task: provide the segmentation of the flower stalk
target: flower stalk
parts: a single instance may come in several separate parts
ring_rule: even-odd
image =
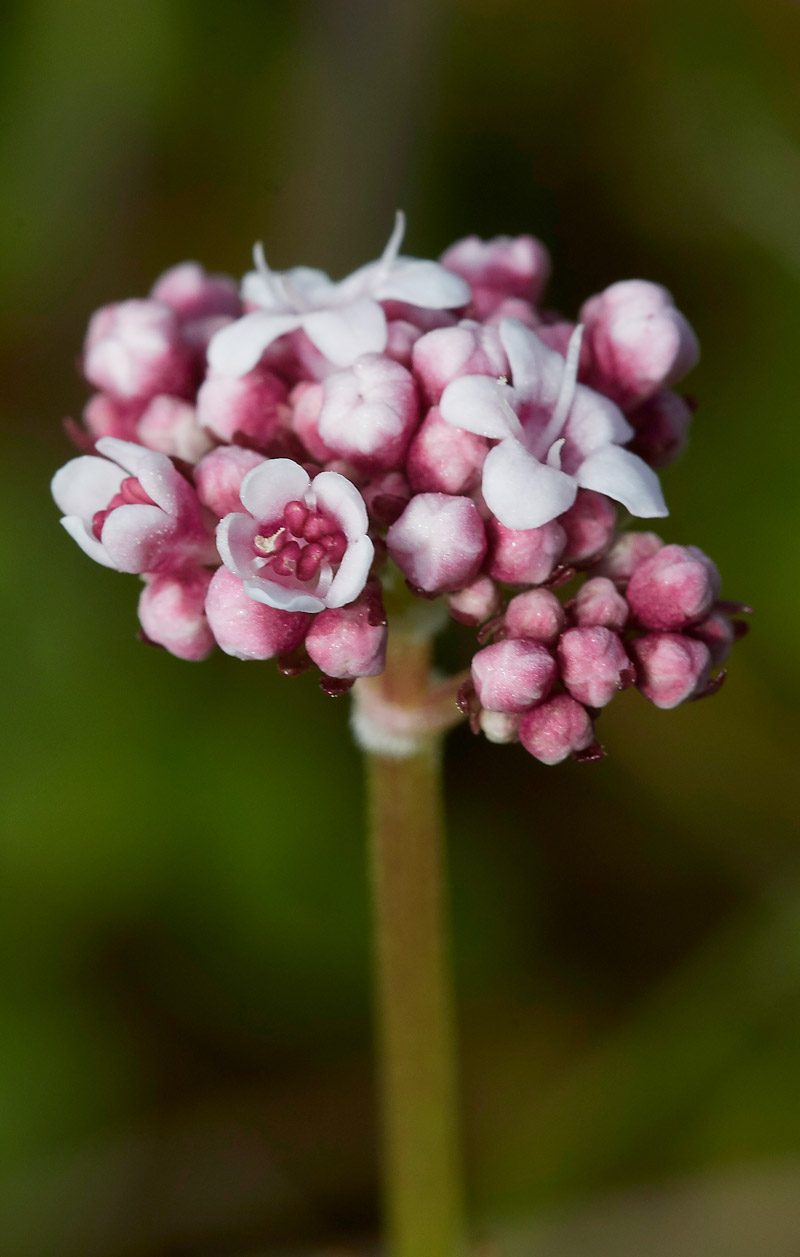
[[[375,991],[383,1145],[383,1186],[388,1252],[393,1257],[457,1257],[466,1251],[455,1057],[454,1015],[445,896],[444,834],[441,773],[441,729],[419,735],[410,753],[394,754],[366,751],[370,817],[370,853],[375,942]],[[430,642],[394,636],[385,672],[368,684],[381,683],[385,702],[395,708],[430,710]]]

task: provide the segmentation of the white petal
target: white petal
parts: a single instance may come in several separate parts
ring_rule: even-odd
[[[275,581],[260,579],[247,579],[242,583],[247,596],[253,600],[281,610],[312,613],[322,611],[326,605],[321,599],[301,590],[284,586]]]
[[[490,451],[484,464],[482,490],[486,504],[500,522],[509,528],[522,530],[538,527],[554,519],[568,509],[576,499],[577,485],[572,478],[559,470],[541,463],[526,451],[520,443],[514,440],[506,440]]]
[[[271,522],[280,518],[289,501],[302,500],[310,482],[309,474],[297,463],[284,457],[268,460],[251,469],[241,481],[240,498],[247,511],[258,520]]]
[[[657,475],[642,459],[628,450],[616,445],[607,445],[591,454],[581,465],[576,473],[576,480],[582,487],[602,493],[621,503],[635,516],[643,518],[660,518],[668,515]]]
[[[172,541],[166,516],[158,506],[145,504],[125,504],[112,511],[104,523],[101,536],[103,544],[116,568],[122,572],[141,573],[152,570]]]
[[[481,375],[461,376],[446,386],[440,402],[440,412],[443,418],[454,427],[493,439],[503,440],[509,436],[522,436],[522,426],[504,394],[506,386],[493,377]]]
[[[371,297],[365,297],[343,305],[302,315],[302,325],[307,336],[328,360],[339,366],[348,366],[360,355],[372,352],[381,353],[386,345],[386,320],[382,308]]]
[[[60,522],[66,531],[86,554],[100,564],[109,568],[114,568],[114,564],[104,547],[94,536],[87,531],[87,527],[79,516],[70,515],[62,518]]]
[[[365,503],[358,489],[346,477],[334,472],[321,472],[313,481],[312,491],[319,506],[326,510],[337,519],[348,540],[352,541],[366,533],[368,526],[368,518]]]
[[[630,440],[633,435],[633,430],[619,407],[607,397],[583,385],[578,385],[570,414],[562,434],[568,439],[570,446],[585,455],[608,443],[621,444]]]
[[[58,508],[68,516],[77,516],[90,525],[95,512],[105,508],[118,491],[126,473],[122,468],[104,458],[87,455],[72,459],[56,473],[51,482],[51,491]]]
[[[142,462],[151,452],[145,447],[136,443],[111,437],[102,437],[96,443],[96,448],[98,452],[123,468],[128,475],[137,476]]]
[[[327,606],[333,608],[344,606],[353,601],[361,592],[366,582],[373,559],[374,549],[373,543],[368,536],[362,535],[348,547],[328,592],[325,601]]]
[[[253,541],[258,532],[258,522],[248,515],[241,513],[230,513],[221,520],[216,531],[216,541],[219,554],[226,567],[243,580],[253,576],[255,555],[253,548]]]
[[[276,338],[300,326],[300,316],[292,313],[268,313],[258,310],[246,315],[216,332],[209,343],[208,352],[208,362],[213,370],[222,374],[238,377],[244,375],[256,366],[265,350]]]
[[[464,280],[434,261],[400,257],[384,278],[380,279],[374,289],[374,295],[380,300],[394,300],[422,308],[449,309],[466,305],[471,299],[471,288]]]
[[[296,289],[304,298],[315,304],[322,304],[330,300],[337,290],[337,285],[325,271],[315,268],[301,266],[289,269],[286,273],[286,277],[289,281],[292,288]]]
[[[566,360],[556,351],[544,344],[535,333],[518,319],[508,318],[501,321],[499,331],[501,342],[508,358],[514,389],[522,394],[526,400],[534,402],[545,409],[552,410],[558,401]]]

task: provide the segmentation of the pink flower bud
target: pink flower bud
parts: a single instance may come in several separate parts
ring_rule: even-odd
[[[93,396],[86,405],[83,412],[84,425],[95,440],[107,436],[133,442],[137,437],[137,425],[145,403],[138,400],[124,402],[103,392]]]
[[[659,469],[672,463],[685,449],[693,411],[683,397],[670,390],[661,390],[650,399],[628,413],[629,420],[635,431],[635,435],[628,448],[652,467]]]
[[[516,318],[532,330],[539,330],[541,319],[530,301],[516,297],[505,297],[497,305],[497,295],[495,291],[486,289],[475,289],[473,293],[472,311],[480,319],[486,319],[486,325],[498,326],[504,318]]]
[[[675,633],[654,633],[630,642],[630,649],[636,663],[637,675],[637,687],[644,696],[656,706],[663,709],[674,708],[691,697],[706,684],[711,664],[710,652],[704,643],[686,635]]]
[[[412,352],[415,344],[423,334],[417,326],[403,319],[394,319],[387,324],[387,342],[384,352],[385,356],[393,359],[410,370],[412,362]]]
[[[533,585],[542,583],[548,579],[562,556],[565,543],[565,533],[559,522],[552,521],[537,528],[518,530],[508,528],[495,519],[490,519],[487,524],[490,552],[488,566],[489,575],[501,582],[520,585]]]
[[[211,653],[216,644],[205,614],[204,604],[213,573],[209,569],[199,568],[177,573],[167,573],[148,578],[139,600],[138,613],[140,622],[147,639],[180,658],[191,661],[201,661]]]
[[[595,561],[608,548],[614,535],[617,515],[616,508],[609,498],[604,495],[591,490],[580,489],[572,507],[558,518],[567,536],[566,546],[562,556],[562,562],[574,566],[583,565]]]
[[[509,603],[504,618],[504,626],[507,637],[532,639],[547,645],[554,645],[566,624],[564,608],[554,593],[545,589],[532,589],[516,595]]]
[[[424,493],[412,498],[402,515],[389,529],[386,538],[389,553],[413,587],[432,594],[459,590],[472,581],[478,572],[486,552],[486,535],[479,512],[471,499],[436,493]]]
[[[137,428],[137,439],[148,448],[189,463],[196,463],[201,456],[211,449],[212,442],[205,431],[198,424],[195,409],[191,404],[175,397],[161,395],[154,398],[147,406],[139,421]]]
[[[520,718],[518,714],[503,712],[491,711],[485,709],[480,712],[478,720],[480,728],[487,740],[495,744],[507,744],[517,741]]]
[[[687,320],[675,307],[670,293],[661,286],[641,280],[617,282],[585,303],[580,312],[580,320],[585,326],[585,339],[591,350],[593,362],[590,384],[614,399],[625,409],[638,405],[664,387],[677,381],[697,364],[699,353],[697,339]]]
[[[169,307],[152,300],[129,300],[101,308],[91,317],[84,346],[83,371],[89,382],[121,399],[148,399],[160,393],[186,395],[191,375],[191,355],[181,337],[178,319]]]
[[[357,600],[345,607],[325,610],[315,617],[306,639],[307,654],[326,676],[347,680],[380,674],[384,670],[388,630],[380,594],[380,587],[376,583],[375,587],[368,587]]]
[[[472,677],[481,706],[491,711],[521,713],[543,699],[550,691],[557,675],[556,663],[549,651],[538,642],[516,639],[496,642],[477,652],[472,661]]]
[[[448,607],[450,615],[460,623],[475,627],[487,620],[499,611],[501,604],[500,594],[496,585],[488,576],[481,575],[459,591],[448,595]]]
[[[497,293],[500,298],[514,296],[537,302],[550,274],[550,259],[545,246],[532,236],[524,235],[517,237],[499,236],[485,241],[475,235],[461,239],[448,248],[440,259],[442,265],[465,279],[473,289],[486,289]]]
[[[712,610],[708,617],[698,623],[692,625],[688,631],[691,636],[703,642],[708,648],[712,666],[719,667],[727,660],[736,638],[736,630],[733,622],[729,616],[720,610]]]
[[[236,280],[223,274],[209,274],[199,263],[188,261],[170,268],[161,275],[151,289],[151,298],[172,308],[182,321],[196,320],[209,316],[227,316],[238,317],[242,313]]]
[[[487,440],[481,436],[455,428],[443,419],[438,408],[432,408],[413,438],[408,452],[407,471],[410,485],[415,492],[441,492],[453,494],[467,494],[479,485],[483,466],[489,447]]]
[[[570,694],[579,702],[593,708],[600,708],[609,703],[617,692],[633,682],[634,674],[630,661],[618,635],[607,628],[599,627],[581,627],[568,630],[561,636],[558,647],[558,657],[563,681]]]
[[[411,496],[408,483],[402,472],[392,471],[378,475],[362,487],[361,491],[371,519],[380,526],[387,526],[393,524],[403,512]]]
[[[636,568],[659,551],[664,545],[662,539],[654,532],[626,532],[617,539],[611,548],[594,569],[598,574],[606,576],[617,584],[623,586],[627,584]]]
[[[654,555],[637,566],[628,585],[627,598],[632,611],[638,621],[646,628],[665,631],[681,629],[703,618],[719,595],[720,580],[717,568],[703,552],[692,546],[667,545],[663,547]]]
[[[348,460],[358,469],[369,473],[398,467],[402,462],[410,439],[420,417],[415,383],[411,373],[398,363],[379,354],[365,354],[350,367],[327,376],[323,385],[323,402],[318,421],[319,436],[334,455]]]
[[[220,446],[206,454],[194,468],[194,483],[200,502],[220,518],[241,508],[240,491],[243,478],[251,469],[264,461],[264,457],[256,451],[242,446]]]
[[[586,580],[578,592],[572,605],[572,616],[577,626],[588,627],[595,626],[618,630],[622,630],[626,625],[629,613],[628,603],[609,578],[598,576]]]
[[[495,327],[487,327],[477,322],[467,320],[454,327],[435,330],[423,336],[414,346],[412,355],[413,369],[428,406],[438,405],[445,387],[453,380],[461,376],[483,374],[499,377],[508,375],[510,370],[505,352],[500,341],[499,333]]]
[[[320,382],[301,381],[291,392],[289,400],[292,409],[290,422],[293,430],[311,456],[320,463],[326,464],[334,459],[334,452],[325,444],[319,433],[319,420],[323,403],[323,386]]]
[[[206,600],[206,613],[210,627],[218,644],[225,653],[246,660],[264,660],[288,653],[300,647],[311,621],[306,613],[280,610],[249,598],[241,580],[223,566],[214,573]]]
[[[554,696],[522,717],[519,728],[519,738],[525,749],[538,760],[547,765],[557,765],[571,755],[586,750],[594,741],[594,731],[592,722],[584,707],[567,694],[560,693]]]
[[[287,389],[278,377],[263,367],[258,366],[241,377],[210,375],[200,388],[197,398],[197,415],[199,423],[221,441],[234,442],[239,435],[261,446],[267,446],[281,428]]]

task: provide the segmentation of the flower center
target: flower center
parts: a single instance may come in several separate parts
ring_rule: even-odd
[[[285,507],[282,519],[277,525],[271,523],[265,531],[254,536],[253,545],[256,556],[263,561],[258,574],[268,576],[293,577],[302,582],[314,581],[320,574],[323,564],[334,566],[340,563],[347,548],[347,539],[336,521],[319,511],[310,508],[300,501],[292,501]]]
[[[100,541],[103,527],[107,518],[117,507],[125,505],[156,505],[153,500],[145,491],[137,479],[131,476],[123,480],[117,493],[109,502],[106,508],[95,512],[92,521],[92,531],[96,539]]]

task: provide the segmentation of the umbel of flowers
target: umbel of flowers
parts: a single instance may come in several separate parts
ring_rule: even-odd
[[[385,605],[437,600],[453,620],[475,632],[475,654],[457,699],[473,730],[496,742],[518,742],[542,763],[599,756],[595,719],[616,694],[631,685],[657,707],[668,708],[715,691],[746,607],[721,600],[718,569],[702,551],[625,524],[668,515],[656,472],[684,450],[693,407],[674,387],[699,358],[696,337],[664,287],[641,280],[620,281],[585,302],[573,323],[541,304],[549,272],[548,252],[533,236],[461,239],[434,262],[400,255],[403,221],[401,214],[383,255],[339,282],[308,266],[274,273],[257,246],[254,269],[239,284],[189,261],[163,273],[147,297],[105,306],[90,321],[82,357],[83,376],[96,391],[69,433],[83,452],[58,471],[51,487],[67,533],[98,563],[142,578],[138,611],[142,638],[185,660],[203,660],[216,648],[244,660],[273,660],[289,676],[316,665],[326,692],[336,695],[383,670],[390,631]]]

